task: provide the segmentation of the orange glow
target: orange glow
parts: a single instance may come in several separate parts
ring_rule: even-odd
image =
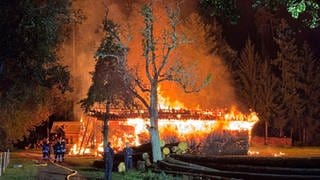
[[[73,145],[70,150],[69,153],[69,155],[76,155],[78,151],[77,148],[77,144],[73,144]]]
[[[228,113],[208,111],[198,112],[207,115],[215,115],[220,119],[195,119],[191,117],[188,119],[180,119],[178,114],[171,119],[159,119],[158,123],[158,127],[161,139],[168,143],[172,143],[182,141],[197,143],[204,142],[209,135],[214,132],[223,130],[241,132],[239,131],[248,132],[249,137],[250,139],[251,130],[253,126],[259,119],[256,113],[252,112],[248,116],[236,111],[232,111]],[[109,126],[108,141],[111,142],[112,146],[117,153],[122,150],[127,142],[132,146],[137,146],[149,142],[150,137],[149,136],[148,127],[150,127],[149,119],[137,118],[128,118],[125,120],[113,121],[109,121]],[[101,133],[102,124],[100,120],[97,126],[90,126],[88,120],[85,119],[82,123],[83,126],[91,127],[91,130],[82,129],[82,134],[79,139],[79,142],[91,140],[84,140],[88,139],[83,133],[85,130],[87,135],[95,129],[96,129],[94,135],[100,133],[99,138],[95,137],[93,142],[96,144],[82,145],[82,149],[79,149],[80,145],[74,145],[70,152],[71,155],[92,153],[96,155],[103,152],[103,141]],[[87,147],[96,147],[92,151]]]
[[[159,108],[162,109],[168,109],[166,110],[173,109],[177,110],[184,109],[185,109],[185,107],[183,103],[177,100],[172,101],[169,97],[164,97],[162,94],[161,90],[161,86],[159,86],[158,89],[158,100]]]
[[[225,109],[205,110],[186,110],[184,104],[178,101],[171,102],[169,98],[163,98],[160,88],[159,89],[159,115],[158,126],[160,137],[166,143],[173,143],[183,141],[199,144],[203,143],[212,133],[217,132],[229,131],[232,134],[238,134],[235,132],[246,132],[250,139],[252,129],[254,125],[259,119],[255,112],[246,115],[238,111],[233,106],[229,112]],[[111,142],[113,149],[117,152],[121,151],[127,142],[131,146],[139,146],[139,145],[150,142],[148,127],[150,127],[150,122],[144,110],[136,111],[139,113],[132,114],[119,110],[112,110],[119,115],[126,115],[118,120],[113,120],[108,122],[108,142]],[[97,118],[87,117],[80,119],[80,134],[78,143],[73,146],[70,151],[71,155],[80,154],[86,154],[91,153],[99,156],[103,151],[102,121],[97,121]],[[131,114],[132,118],[129,117]]]

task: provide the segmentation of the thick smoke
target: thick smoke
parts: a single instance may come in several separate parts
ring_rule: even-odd
[[[75,32],[75,41],[72,41],[65,45],[64,59],[66,64],[70,66],[73,79],[73,84],[75,91],[74,98],[75,102],[85,97],[88,89],[91,83],[91,77],[88,73],[93,70],[95,62],[93,56],[101,41],[102,33],[100,28],[105,14],[106,6],[109,11],[109,18],[112,19],[129,33],[132,38],[129,44],[129,53],[128,60],[129,64],[139,67],[143,65],[144,59],[142,55],[141,40],[141,34],[143,26],[143,18],[139,12],[142,4],[149,1],[137,0],[99,0],[95,1],[89,0],[82,0],[80,1],[75,1],[75,8],[81,8],[86,16],[86,20],[80,25],[76,25]],[[194,70],[203,80],[208,73],[212,74],[212,78],[211,83],[199,92],[192,94],[185,94],[182,89],[173,83],[166,83],[161,85],[162,95],[166,96],[172,101],[179,101],[189,108],[200,108],[205,109],[219,107],[229,107],[236,104],[234,90],[229,80],[230,74],[227,70],[221,58],[213,54],[210,54],[210,49],[213,45],[212,42],[208,42],[206,31],[206,27],[201,23],[199,16],[196,15],[196,1],[190,0],[185,0],[181,5],[181,27],[178,29],[184,31],[191,43],[180,46],[172,55],[172,61],[178,59],[188,64],[195,64],[198,68]],[[161,33],[163,29],[167,24],[165,10],[162,8],[155,8],[156,18],[157,23],[155,27],[156,33]],[[157,0],[157,7],[162,7],[166,4],[176,4],[174,0],[169,1]],[[79,108],[76,108],[76,115],[82,114]],[[140,73],[143,74],[143,67]]]
[[[84,98],[85,98],[89,87],[91,83],[91,75],[88,73],[93,71],[95,63],[94,56],[96,50],[99,46],[102,36],[101,27],[105,12],[104,4],[103,0],[98,0],[94,1],[90,0],[78,0],[73,2],[73,9],[82,9],[85,19],[79,24],[73,24],[70,41],[63,45],[62,52],[62,59],[65,65],[69,66],[71,71],[72,79],[72,86],[74,91],[71,93],[73,97],[74,105],[74,115],[76,120],[80,119],[82,112],[80,108],[79,101]]]

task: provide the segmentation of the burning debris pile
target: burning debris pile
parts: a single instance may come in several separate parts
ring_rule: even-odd
[[[174,109],[170,110],[166,109],[159,110],[159,119],[158,126],[161,139],[167,144],[173,144],[179,142],[187,142],[190,153],[211,155],[222,154],[247,154],[248,150],[252,127],[258,120],[257,115],[253,112],[247,115],[234,111],[227,113],[226,109],[217,109],[213,111],[179,110]],[[114,118],[109,121],[109,131],[108,136],[113,148],[116,152],[120,152],[124,148],[126,141],[132,146],[137,146],[148,143],[150,139],[148,129],[150,125],[146,111],[132,112],[113,110]],[[102,146],[103,142],[102,135],[102,122],[90,117],[81,120],[81,126],[79,142],[71,149],[70,154],[90,154],[99,155],[103,150]]]

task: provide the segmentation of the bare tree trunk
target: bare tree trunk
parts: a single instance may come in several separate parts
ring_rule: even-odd
[[[150,124],[151,126],[149,132],[150,130],[151,142],[152,148],[153,162],[157,162],[158,160],[162,160],[161,150],[160,145],[160,140],[158,128],[158,98],[157,87],[157,83],[153,83],[151,88],[150,99],[150,107],[149,111],[150,115]]]
[[[109,100],[106,104],[106,112],[105,117],[103,123],[103,146],[104,148],[103,147],[104,151],[106,146],[107,146],[108,142],[108,124],[109,118],[110,108],[110,104]],[[106,178],[108,174],[107,167],[107,157],[105,152],[104,153],[105,172],[105,176]]]

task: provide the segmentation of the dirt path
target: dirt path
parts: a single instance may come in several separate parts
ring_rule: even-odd
[[[53,163],[52,161],[48,160],[42,160],[41,154],[32,152],[22,152],[21,155],[22,156],[26,157],[33,161],[38,168],[38,180],[64,180],[70,174],[74,172],[68,167],[69,166],[65,163]],[[86,180],[78,174],[75,175],[70,177],[70,180]]]

